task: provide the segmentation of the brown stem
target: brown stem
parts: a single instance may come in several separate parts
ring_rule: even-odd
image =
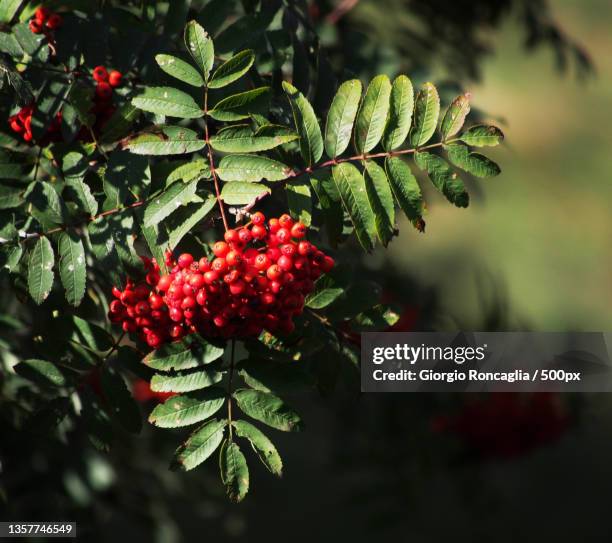
[[[232,385],[234,369],[235,342],[236,340],[232,339],[231,344],[230,366],[229,367],[228,383],[227,396],[228,394],[227,405],[228,420],[229,432],[229,438],[231,442],[233,437],[232,422]]]
[[[207,147],[210,168],[214,183],[215,192],[218,206],[220,210],[221,215],[225,231],[229,229],[228,221],[226,216],[224,204],[221,198],[218,176],[217,176],[212,149],[210,142],[207,117],[208,113],[208,89],[206,87],[204,97],[204,109],[205,115],[204,119],[205,135],[205,140]]]

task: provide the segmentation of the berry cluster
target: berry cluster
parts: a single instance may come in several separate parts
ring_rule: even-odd
[[[432,430],[438,433],[452,434],[461,439],[470,451],[481,459],[508,458],[525,454],[537,448],[557,441],[568,429],[570,422],[569,413],[558,394],[546,392],[538,393],[493,393],[465,404],[456,414],[438,416],[432,422]]]
[[[31,129],[32,117],[35,110],[35,104],[30,104],[30,105],[23,107],[19,112],[8,119],[11,129],[18,134],[20,134],[24,141],[31,142],[33,138]],[[45,137],[47,139],[52,140],[56,139],[60,132],[62,120],[62,113],[60,110],[52,120],[47,130]]]
[[[314,280],[334,267],[334,260],[305,239],[308,228],[286,215],[266,221],[262,213],[256,212],[248,225],[226,231],[223,241],[216,242],[212,247],[213,257],[197,260],[189,253],[181,254],[176,261],[169,254],[166,262],[171,272],[167,275],[159,276],[159,267],[155,261],[144,260],[148,271],[145,283],[137,285],[130,281],[123,292],[114,287],[113,294],[117,299],[111,303],[109,317],[114,322],[120,322],[126,332],[138,332],[151,348],[155,348],[167,341],[180,338],[195,331],[206,337],[256,337],[264,330],[274,333],[289,334],[294,330],[293,317],[303,312],[305,296],[313,290]]]
[[[35,34],[44,34],[49,41],[53,41],[53,32],[62,25],[63,20],[61,16],[44,7],[39,7],[35,12],[34,17],[30,20],[29,25],[30,30]]]
[[[112,102],[113,93],[113,89],[119,87],[122,81],[122,73],[114,69],[109,72],[104,66],[96,66],[93,70],[92,75],[96,85],[94,100],[94,104],[92,110],[96,117],[96,122],[94,129],[101,126],[112,116],[115,111],[115,107]]]

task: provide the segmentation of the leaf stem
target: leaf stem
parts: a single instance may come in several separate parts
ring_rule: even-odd
[[[215,191],[217,202],[221,215],[225,231],[229,230],[229,227],[225,211],[224,204],[221,198],[219,182],[215,167],[212,149],[210,142],[208,123],[207,119],[208,113],[208,87],[205,87],[204,98],[204,111],[205,115],[204,117],[205,139],[208,154],[210,171],[213,178]]]
[[[232,387],[234,368],[235,344],[235,339],[231,339],[231,347],[230,362],[228,378],[227,401],[227,414],[229,430],[229,437],[230,443],[233,439],[232,418]]]

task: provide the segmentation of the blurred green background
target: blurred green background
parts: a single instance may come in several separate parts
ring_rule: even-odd
[[[457,327],[469,328],[480,322],[482,290],[489,290],[488,295],[508,296],[514,328],[526,327],[538,330],[609,330],[612,300],[612,178],[610,174],[612,139],[606,120],[612,112],[612,38],[610,31],[612,4],[606,1],[555,0],[550,3],[556,21],[588,51],[596,68],[595,76],[581,81],[571,71],[562,77],[555,68],[554,53],[546,47],[526,56],[520,31],[512,21],[506,22],[501,31],[488,36],[496,51],[482,63],[482,81],[465,85],[472,94],[472,104],[501,125],[507,137],[504,147],[490,154],[502,166],[502,176],[479,183],[483,196],[466,210],[449,207],[438,194],[430,193],[427,234],[421,235],[404,224],[399,237],[389,248],[392,261],[427,285],[437,285],[449,311],[458,317]],[[451,320],[443,326],[454,327]]]

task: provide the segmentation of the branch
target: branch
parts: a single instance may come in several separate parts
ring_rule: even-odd
[[[224,204],[221,198],[218,177],[216,171],[212,149],[210,143],[208,123],[207,119],[208,113],[208,87],[206,87],[204,97],[204,114],[205,140],[207,147],[210,171],[213,178],[215,191],[217,202],[221,215],[225,231],[229,229],[227,218],[225,212]]]

